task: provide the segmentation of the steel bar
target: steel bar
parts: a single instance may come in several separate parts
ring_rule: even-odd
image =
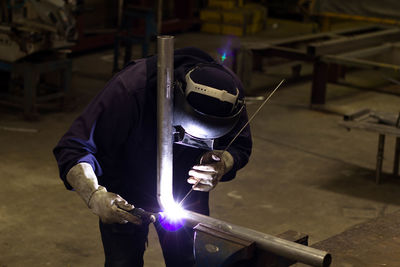
[[[368,26],[364,27],[358,27],[349,29],[341,30],[319,33],[308,34],[285,38],[266,42],[254,41],[245,41],[241,44],[253,50],[262,49],[267,49],[271,46],[288,47],[297,47],[301,46],[306,48],[307,44],[311,44],[320,45],[325,44],[326,41],[334,40],[339,39],[343,40],[347,36],[354,36],[361,35],[365,36],[369,33],[385,31],[386,33],[387,27],[375,26]]]
[[[172,127],[173,115],[173,74],[174,36],[157,36],[157,49],[158,53],[157,64],[157,140],[158,144],[157,159],[157,198],[161,208],[165,209],[166,205],[173,202],[173,194],[172,190],[173,178],[173,172],[172,168],[173,164],[173,131]]]
[[[386,70],[392,71],[396,73],[400,71],[399,62],[384,62],[384,60],[378,61],[378,59],[371,59],[372,57],[382,55],[392,55],[399,47],[399,43],[386,43],[379,46],[364,49],[336,55],[327,55],[321,57],[321,61],[329,63],[334,63],[342,65],[360,67],[364,69],[371,69]],[[397,57],[393,56],[389,58],[394,61]]]
[[[340,121],[339,124],[340,125],[346,128],[351,129],[353,128],[363,130],[370,132],[387,135],[392,135],[398,137],[400,137],[400,130],[392,126],[388,125],[381,124],[368,122],[369,121]]]
[[[352,36],[344,38],[339,38],[325,41],[321,42],[310,43],[308,46],[307,51],[308,54],[317,56],[329,54],[342,53],[348,51],[352,51],[358,49],[362,49],[367,47],[374,46],[387,42],[400,41],[400,30],[396,28],[385,29],[385,30]]]
[[[384,44],[379,44],[375,46],[370,46],[366,48],[362,49],[354,50],[347,50],[346,52],[340,53],[336,53],[336,55],[341,56],[347,58],[352,58],[367,59],[372,56],[376,56],[382,54],[387,54],[391,52],[396,43],[382,43]],[[330,56],[334,56],[334,54],[329,54]]]
[[[193,212],[187,211],[185,218],[185,226],[193,228],[200,223],[204,225],[224,231],[229,234],[239,237],[243,239],[255,242],[257,247],[261,249],[289,259],[304,263],[313,266],[330,266],[331,260],[331,256],[329,253],[313,248],[293,242],[260,232],[243,227],[231,224],[226,222]]]

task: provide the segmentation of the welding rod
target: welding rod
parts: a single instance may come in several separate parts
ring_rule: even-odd
[[[182,199],[179,203],[178,206],[182,206],[181,205],[184,201],[190,194],[199,183],[200,183],[201,179],[197,180],[196,182],[188,192]]]
[[[263,102],[260,106],[254,113],[251,117],[247,122],[240,130],[230,142],[223,151],[222,154],[229,148],[241,133],[254,118],[263,107],[265,105],[275,92],[282,84],[285,80],[286,79],[282,79],[278,85],[275,88],[268,96]]]
[[[282,79],[278,85],[275,88],[268,96],[263,102],[260,106],[254,113],[251,117],[246,123],[239,131],[226,147],[221,154],[221,155],[227,151],[227,150],[237,138],[241,133],[254,118],[262,108],[265,105],[275,92],[282,84],[285,80],[286,79]],[[194,189],[200,182],[201,180],[199,179],[192,187],[189,192],[185,195],[179,203],[178,205],[181,206],[181,205],[184,201],[190,194]]]

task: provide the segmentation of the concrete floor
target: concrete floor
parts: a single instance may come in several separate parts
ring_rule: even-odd
[[[357,130],[347,131],[337,125],[342,118],[340,114],[309,110],[310,80],[285,85],[279,90],[251,124],[254,146],[249,164],[239,172],[235,180],[220,184],[211,195],[211,216],[236,224],[274,235],[290,229],[308,234],[311,244],[328,238],[364,221],[400,210],[400,181],[388,175],[384,176],[382,184],[376,186],[374,173],[378,135]],[[52,154],[52,149],[73,120],[78,115],[85,105],[104,85],[111,75],[112,49],[74,57],[74,72],[68,110],[63,112],[55,111],[42,113],[38,122],[23,121],[19,112],[5,108],[0,109],[0,267],[39,266],[102,266],[104,258],[97,223],[97,217],[90,212],[76,193],[65,190],[58,176],[57,166]],[[328,105],[343,112],[366,108],[398,113],[400,104],[400,97],[375,91],[360,90],[336,85],[328,85]],[[224,37],[199,33],[184,33],[176,36],[176,47],[197,46],[213,54],[229,40]],[[270,20],[266,31],[259,35],[245,38],[276,38],[311,32],[311,25],[274,20]],[[145,255],[145,266],[164,266],[155,231],[151,229],[148,249]],[[392,166],[394,138],[387,137],[385,156],[383,169],[386,174],[390,174]],[[272,77],[256,76],[255,83],[266,88],[273,88],[284,72]],[[354,81],[366,81],[365,77],[375,77],[377,73],[363,72],[348,76]],[[248,103],[248,113],[252,115],[261,102],[253,101]],[[256,88],[247,88],[249,95],[264,93]],[[35,132],[24,132],[11,130],[3,127],[30,129]],[[236,44],[243,39],[233,39]]]

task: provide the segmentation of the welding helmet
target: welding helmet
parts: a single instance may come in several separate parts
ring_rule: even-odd
[[[173,124],[176,131],[175,136],[175,142],[184,145],[209,149],[214,149],[216,139],[225,135],[230,132],[238,121],[244,106],[244,101],[239,96],[239,90],[234,78],[231,73],[222,66],[216,63],[210,63],[206,64],[199,64],[187,71],[183,80],[176,80],[174,92],[174,115]]]

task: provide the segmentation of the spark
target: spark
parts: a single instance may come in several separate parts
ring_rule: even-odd
[[[178,204],[174,202],[167,206],[166,210],[162,212],[160,212],[159,221],[163,228],[168,231],[176,231],[183,227],[184,224],[185,210]]]

